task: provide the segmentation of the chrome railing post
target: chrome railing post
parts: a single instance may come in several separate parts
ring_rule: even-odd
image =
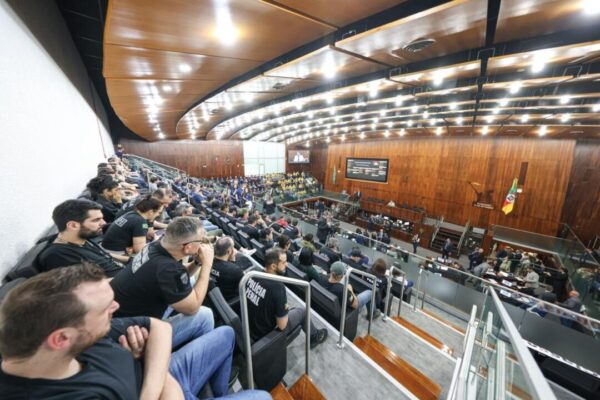
[[[242,325],[242,331],[246,356],[247,371],[246,370],[249,389],[254,389],[251,340],[250,333],[248,308],[247,299],[247,290],[246,286],[248,281],[253,277],[301,286],[306,288],[305,301],[305,373],[309,376],[311,331],[310,326],[311,302],[311,296],[310,283],[306,281],[257,271],[251,271],[246,273],[239,283],[240,302]]]
[[[415,295],[415,302],[413,307],[413,311],[416,311],[418,300],[420,289],[421,276],[423,271],[423,270],[420,266],[419,269],[417,281],[417,287]]]
[[[345,326],[346,312],[347,305],[348,289],[347,289],[349,281],[349,276],[351,272],[351,268],[347,268],[347,269],[344,275],[343,282],[344,287],[343,298],[341,308],[341,317],[339,337],[337,345],[338,349],[343,349],[344,345],[343,342],[343,338]]]
[[[426,296],[428,280],[430,273],[427,271],[425,271],[425,280],[423,290],[423,294],[422,298],[421,309],[424,309],[425,300]]]

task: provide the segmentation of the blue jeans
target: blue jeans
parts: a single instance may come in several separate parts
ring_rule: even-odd
[[[199,392],[208,383],[217,398],[256,400],[271,399],[270,395],[266,392],[258,391],[244,391],[227,396],[235,339],[235,334],[232,328],[227,326],[222,326],[188,343],[180,349],[172,354],[169,367],[170,372],[180,385],[186,400],[196,400]]]
[[[172,347],[176,348],[182,344],[189,342],[202,336],[214,330],[214,317],[211,309],[207,307],[201,306],[197,313],[193,315],[189,315],[179,314],[166,320],[171,324],[173,330]]]
[[[360,310],[365,306],[369,306],[369,305],[371,301],[372,294],[372,290],[369,289],[362,292],[357,295],[358,303],[358,309]]]

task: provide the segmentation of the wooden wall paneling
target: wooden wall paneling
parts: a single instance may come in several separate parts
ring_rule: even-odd
[[[244,176],[244,169],[243,146],[241,141],[171,141],[149,142],[126,140],[121,140],[126,152],[148,158],[152,160],[176,167],[187,172],[192,176],[203,177]]]
[[[494,223],[553,235],[560,220],[573,154],[575,140],[564,140],[505,138],[431,138],[329,145],[325,182],[326,189],[339,191],[345,189],[350,193],[361,190],[364,197],[374,197],[385,201],[394,200],[398,206],[405,203],[426,208],[428,215],[443,216],[447,221],[463,225],[469,220],[472,225],[487,228]],[[358,157],[389,158],[390,164],[388,184],[379,184],[345,179],[345,159],[352,156]],[[518,198],[513,212],[506,217],[501,210],[501,206],[513,180],[519,174],[520,166],[523,161],[529,162],[528,175],[523,194]],[[491,200],[495,210],[489,210],[475,207],[471,204],[478,198],[468,182],[479,182],[478,191],[483,192],[492,190]],[[331,172],[334,165],[338,165],[337,184],[333,185]]]
[[[570,225],[586,246],[596,235],[600,235],[600,140],[578,140],[575,147],[572,167],[569,172],[570,178],[562,214],[562,221]]]

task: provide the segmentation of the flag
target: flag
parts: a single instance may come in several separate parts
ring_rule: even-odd
[[[510,189],[503,203],[502,210],[505,214],[506,215],[510,213],[513,209],[514,203],[516,198],[517,188],[517,184],[518,180],[516,177],[513,181],[512,187]]]
[[[334,164],[333,168],[332,179],[333,184],[335,185],[336,183],[336,167]]]

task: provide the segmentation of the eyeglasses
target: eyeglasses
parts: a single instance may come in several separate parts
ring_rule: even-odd
[[[203,239],[199,240],[195,240],[183,243],[182,246],[184,246],[193,243],[202,243],[207,244],[210,242],[206,239]]]

